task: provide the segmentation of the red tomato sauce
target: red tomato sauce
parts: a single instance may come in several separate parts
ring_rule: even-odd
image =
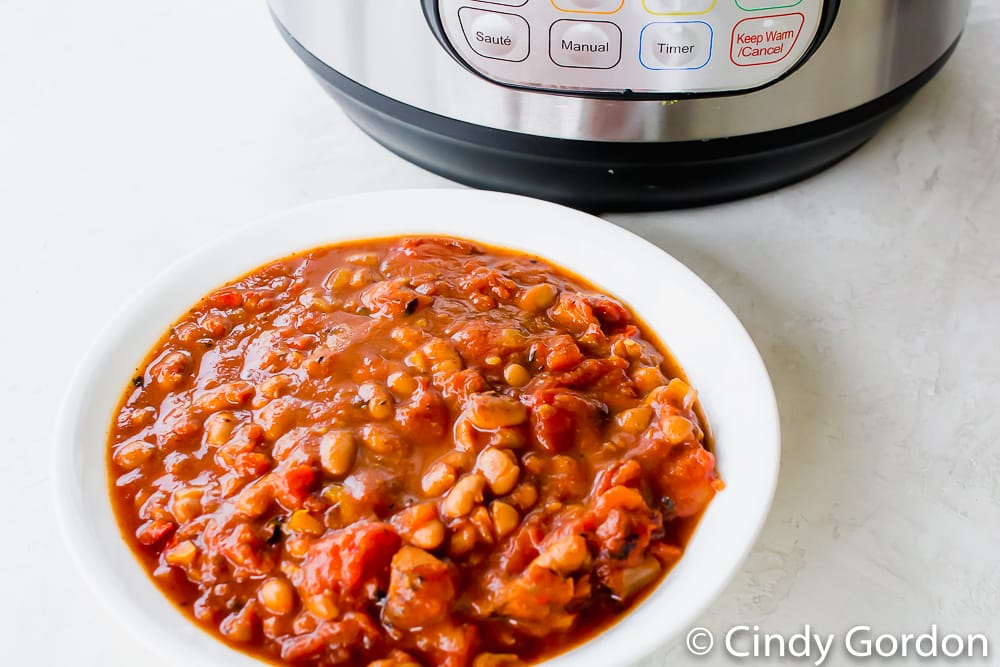
[[[108,451],[112,499],[123,534],[160,589],[199,624],[237,649],[271,662],[297,665],[501,667],[537,662],[569,649],[617,621],[660,581],[680,557],[696,521],[721,486],[693,390],[665,349],[626,306],[575,276],[533,257],[450,238],[393,238],[326,247],[275,261],[206,296],[171,328],[136,373],[113,420]]]

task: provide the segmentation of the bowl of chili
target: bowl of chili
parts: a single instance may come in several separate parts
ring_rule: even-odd
[[[55,430],[54,487],[63,533],[85,579],[126,628],[173,661],[199,665],[428,665],[502,667],[523,663],[629,665],[664,643],[702,613],[739,568],[765,520],[777,479],[780,442],[776,404],[765,366],[745,329],[717,295],[688,269],[653,245],[596,217],[527,198],[473,191],[425,190],[368,194],[331,200],[275,215],[200,250],[155,278],[104,330],[70,385]]]

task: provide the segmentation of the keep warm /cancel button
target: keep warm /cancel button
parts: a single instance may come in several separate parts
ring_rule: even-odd
[[[737,24],[733,32],[731,52],[731,61],[738,66],[753,66],[777,63],[789,55],[794,47],[801,32],[806,17],[800,12],[773,16],[746,19]]]

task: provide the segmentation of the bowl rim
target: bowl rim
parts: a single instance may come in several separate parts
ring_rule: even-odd
[[[167,293],[178,280],[202,286],[189,288],[200,296],[223,284],[225,280],[202,281],[197,269],[217,258],[234,242],[266,236],[267,229],[292,230],[315,217],[345,209],[381,209],[422,204],[460,210],[464,207],[509,210],[557,221],[564,231],[572,224],[584,240],[588,234],[620,244],[663,263],[662,267],[712,313],[718,326],[726,328],[726,341],[736,353],[753,385],[752,401],[761,425],[758,475],[745,509],[747,523],[732,527],[740,534],[725,554],[718,576],[689,589],[698,597],[660,628],[657,616],[642,613],[680,570],[714,508],[728,491],[723,491],[711,505],[689,541],[685,556],[651,594],[604,630],[566,652],[540,663],[548,667],[567,667],[599,657],[607,667],[630,664],[651,653],[701,616],[732,580],[759,537],[773,501],[780,465],[780,425],[776,398],[765,364],[749,334],[726,304],[704,281],[665,251],[636,234],[597,217],[559,205],[515,195],[473,190],[439,188],[378,191],[325,199],[269,215],[215,238],[175,261],[149,281],[100,329],[73,375],[59,407],[51,448],[52,491],[59,529],[77,569],[96,597],[126,631],[141,638],[146,647],[173,663],[252,666],[265,663],[225,644],[175,608],[146,575],[148,588],[170,606],[158,605],[147,593],[129,588],[105,556],[95,526],[89,526],[85,506],[91,491],[82,483],[81,432],[89,389],[100,381],[104,360],[124,341],[143,312],[144,300]],[[329,235],[320,235],[297,250],[274,252],[272,260],[324,245],[358,239],[427,234],[449,235],[550,258],[552,253],[523,245],[491,241],[459,221],[451,232],[427,231],[420,224],[389,234],[356,233],[331,223]],[[612,292],[635,310],[673,353],[669,334],[656,328],[647,314],[634,305],[637,295]],[[600,279],[552,257],[552,263],[576,272],[606,291]],[[243,274],[270,261],[256,257],[229,262],[246,265]],[[162,614],[167,607],[178,620],[189,626],[187,632]],[[107,510],[111,511],[108,479],[105,475],[103,488]],[[184,312],[163,316],[167,323],[161,333]],[[676,353],[678,364],[688,370],[683,354]],[[155,343],[155,338],[140,345],[147,352]],[[611,645],[617,634],[629,640]],[[139,596],[148,598],[149,608],[140,604]],[[129,545],[119,538],[121,545],[131,554]],[[135,567],[145,571],[133,555]],[[110,424],[110,411],[103,422]],[[642,627],[635,621],[642,614]]]

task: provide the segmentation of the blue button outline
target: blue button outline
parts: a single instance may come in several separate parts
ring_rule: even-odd
[[[683,21],[655,21],[645,25],[640,33],[639,55],[638,55],[640,64],[647,70],[656,71],[689,71],[702,69],[709,64],[714,54],[714,29],[709,23],[699,20],[687,20]],[[655,25],[694,24],[699,23],[708,27],[710,31],[710,40],[708,57],[704,63],[697,67],[650,67],[644,62],[643,55],[643,51],[644,37],[646,30]]]

